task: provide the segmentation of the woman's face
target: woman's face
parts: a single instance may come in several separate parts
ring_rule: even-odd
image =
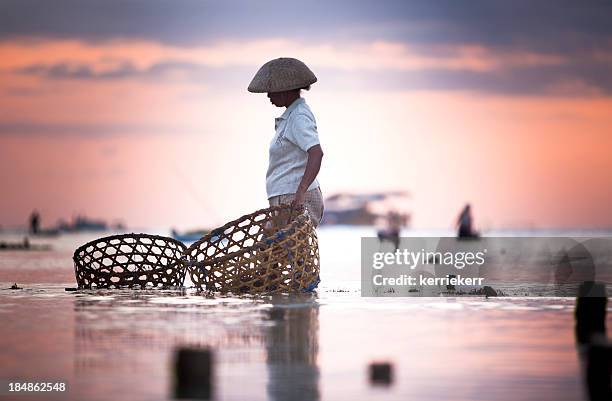
[[[288,107],[299,95],[299,89],[294,90],[279,92],[268,92],[267,95],[270,100],[272,104],[278,107]]]

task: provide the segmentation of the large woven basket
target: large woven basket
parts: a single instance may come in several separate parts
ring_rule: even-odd
[[[144,234],[124,234],[100,238],[83,245],[74,252],[73,258],[78,288],[161,288],[182,286],[186,273],[181,258],[184,254],[186,247],[182,242],[166,237]]]
[[[260,210],[242,217],[214,230],[190,246],[186,253],[187,268],[193,283],[197,288],[213,292],[244,294],[312,291],[319,284],[319,256],[316,232],[307,213],[303,208],[294,210],[285,205]]]

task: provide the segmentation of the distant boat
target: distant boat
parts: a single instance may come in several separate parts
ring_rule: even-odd
[[[77,216],[72,223],[68,223],[64,221],[60,221],[57,227],[58,230],[62,232],[71,232],[94,231],[105,231],[109,229],[108,225],[105,221],[101,220],[96,220],[83,216]]]
[[[196,230],[192,230],[181,233],[174,229],[172,229],[171,234],[173,238],[182,242],[194,242],[198,240],[210,232],[210,230],[200,229]]]
[[[325,199],[325,209],[322,224],[333,225],[374,225],[382,219],[386,219],[389,212],[392,211],[398,214],[399,222],[399,226],[405,226],[409,224],[410,216],[407,206],[410,197],[408,193],[401,191],[390,191],[388,192],[364,193],[340,193],[330,196]]]
[[[93,219],[83,215],[79,215],[69,220],[60,219],[55,226],[43,228],[38,228],[35,230],[31,226],[29,234],[33,237],[55,237],[67,233],[90,232],[95,232],[112,230],[119,231],[124,231],[126,228],[122,222],[118,222],[109,224],[105,220],[99,219]]]
[[[31,244],[28,237],[24,237],[23,241],[19,242],[0,242],[0,251],[12,251],[16,250],[23,251],[47,251],[52,249],[50,245],[46,244]]]

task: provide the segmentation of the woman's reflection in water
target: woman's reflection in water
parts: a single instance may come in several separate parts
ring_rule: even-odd
[[[271,301],[273,306],[269,312],[269,320],[273,323],[266,330],[267,365],[269,374],[269,379],[267,387],[269,398],[277,401],[294,400],[320,400],[319,383],[319,368],[317,363],[318,349],[319,314],[317,298],[316,294],[300,294],[289,296],[274,296]]]

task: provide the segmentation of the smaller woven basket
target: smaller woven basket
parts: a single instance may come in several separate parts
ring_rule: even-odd
[[[81,246],[74,253],[73,258],[78,287],[82,289],[101,288],[161,288],[182,286],[186,273],[184,266],[181,259],[187,247],[181,242],[168,237],[144,234],[124,234],[105,237],[90,242]]]
[[[220,293],[247,294],[289,292],[310,292],[319,284],[319,256],[316,232],[305,209],[292,209],[287,204],[259,210],[240,218],[212,231],[187,249],[185,262],[193,284],[199,289]]]

